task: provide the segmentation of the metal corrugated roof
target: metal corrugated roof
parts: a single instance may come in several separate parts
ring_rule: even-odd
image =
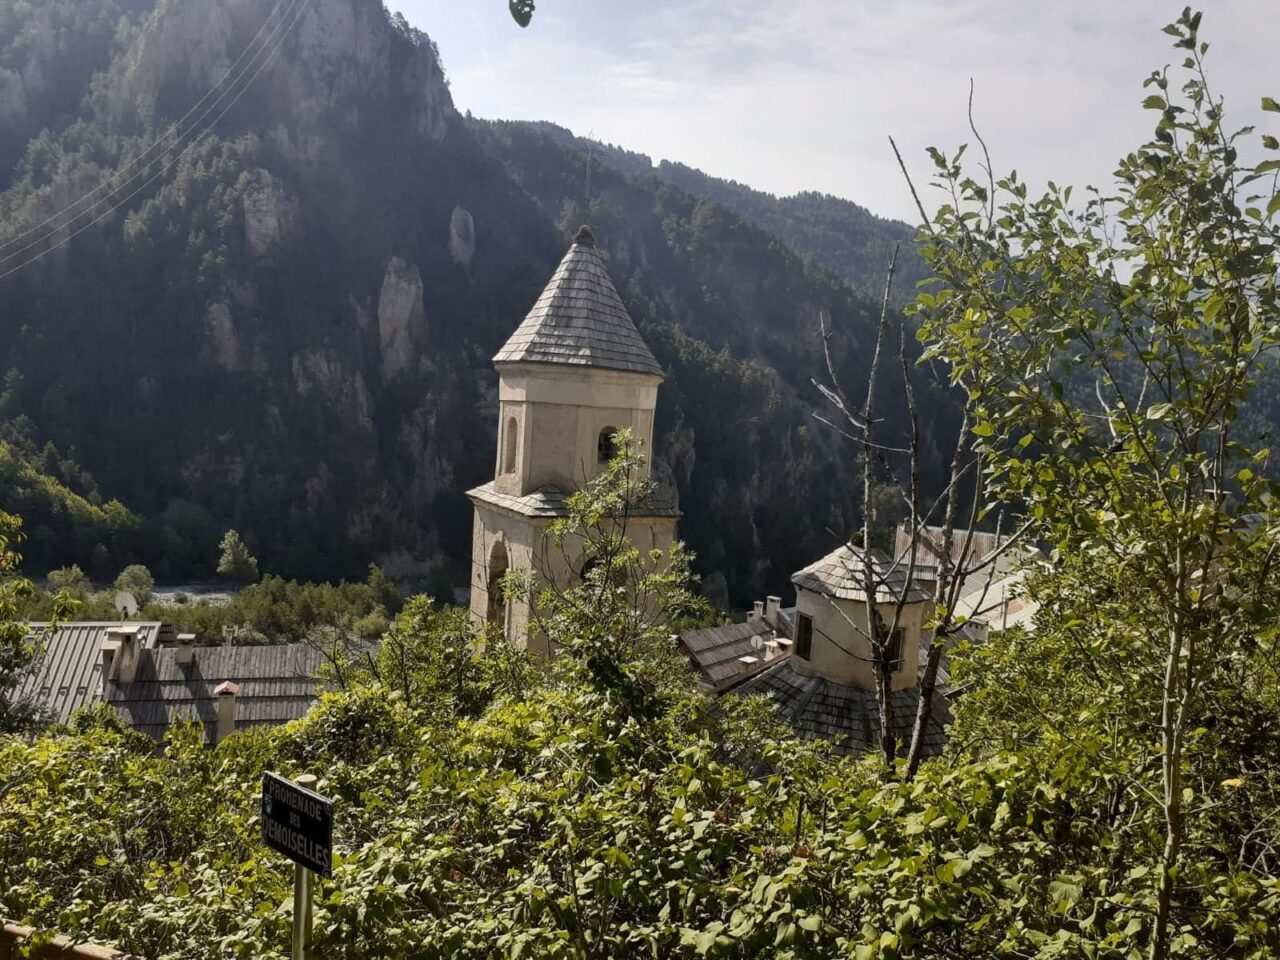
[[[662,370],[635,327],[620,298],[589,230],[584,226],[528,315],[493,359],[495,363],[527,362],[565,364],[613,369],[662,376]]]
[[[801,675],[794,670],[789,657],[749,680],[735,691],[744,694],[762,694],[770,699],[783,717],[801,737],[832,740],[837,751],[851,755],[879,749],[879,714],[874,691],[837,683],[822,677]],[[893,692],[891,696],[893,723],[900,751],[904,753],[908,749],[919,701],[919,691],[914,687]],[[935,694],[925,738],[924,752],[927,757],[941,752],[946,742],[946,727],[950,720],[950,701],[945,691],[939,688]]]
[[[204,725],[206,741],[213,741],[217,717],[217,698],[213,690],[227,679],[239,685],[236,701],[236,729],[261,724],[281,724],[305,715],[317,696],[319,684],[315,677],[323,658],[318,650],[308,644],[195,648],[191,664],[178,664],[176,648],[145,651],[132,683],[107,682],[106,698],[134,728],[160,742],[169,726],[182,719],[197,719]]]
[[[799,587],[840,599],[866,601],[865,565],[870,558],[877,603],[895,602],[907,587],[908,563],[906,559],[894,561],[878,550],[868,550],[849,544],[845,544],[815,563],[797,572],[792,578],[792,583]],[[913,602],[929,600],[929,596],[915,583],[914,578],[906,600]]]
[[[138,628],[138,640],[142,649],[156,647],[163,627],[159,622],[73,622],[60,623],[57,630],[44,637],[44,652],[37,670],[18,687],[17,696],[20,700],[31,699],[48,707],[57,721],[65,723],[76,710],[99,699],[102,693],[102,647],[108,630],[124,627]],[[46,631],[50,625],[46,622],[32,622],[27,624],[32,636]]]

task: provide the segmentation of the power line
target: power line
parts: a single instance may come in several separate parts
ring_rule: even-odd
[[[278,50],[281,44],[299,18],[295,18],[277,42],[276,36],[285,22],[284,17],[272,28],[265,43],[252,55],[250,63],[230,87],[222,91],[194,123],[181,133],[176,141],[165,148],[167,150],[177,146],[185,138],[197,130],[201,123],[229,96],[234,95],[227,107],[220,112],[206,129],[211,129],[241,97],[253,83]],[[36,240],[27,243],[0,258],[0,268],[47,242],[60,230],[70,226],[79,218],[91,213],[105,203],[111,204],[113,195],[120,191],[126,189],[147,173],[151,164],[164,158],[163,153],[148,162],[146,167],[129,177],[110,193]],[[183,157],[204,131],[199,131],[196,137],[157,174],[144,181],[143,188],[153,182]],[[252,62],[266,51],[266,56],[244,86],[236,93],[235,86],[252,68]],[[93,219],[85,226],[92,226],[119,209],[122,204],[114,204],[102,215]],[[290,0],[290,13],[294,8],[301,12],[300,2],[305,6],[307,0]],[[62,242],[49,249],[56,249],[73,237],[82,233],[84,229],[78,229]],[[125,198],[125,202],[137,195],[139,191],[135,191]],[[24,261],[20,266],[33,261],[39,256]],[[275,47],[268,51],[274,42]]]
[[[134,191],[98,216],[59,241],[0,274],[0,281],[4,280],[36,261],[62,247],[98,223],[117,212],[156,181],[167,173],[189,153],[201,140],[197,137],[169,162]],[[269,64],[297,23],[310,0],[300,0],[301,5],[293,20],[267,56],[261,63],[248,82],[222,110],[206,130],[212,129],[239,101]],[[14,254],[2,259],[6,262],[18,254]]]
[[[144,159],[167,140],[188,121],[217,90],[236,73],[267,30],[268,26],[285,4],[297,2],[294,0],[278,0],[276,5],[236,60],[227,71],[191,108],[185,115],[170,126],[167,131],[127,165],[119,170],[92,190],[38,224],[0,243],[0,252],[16,244],[20,244],[33,234],[42,230],[55,221],[60,219],[104,189],[135,167],[144,163],[149,166],[156,158]],[[58,226],[49,231],[50,236],[62,226]],[[232,87],[241,78],[237,77],[232,82]],[[39,244],[46,237],[31,243]],[[178,135],[177,140],[181,140],[185,133]],[[165,146],[161,152],[161,156],[169,147]],[[77,213],[71,219],[73,220],[81,214]],[[199,123],[198,119],[192,128]],[[1,259],[9,259],[8,255]]]

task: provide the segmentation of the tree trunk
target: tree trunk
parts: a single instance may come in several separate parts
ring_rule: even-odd
[[[1156,916],[1150,944],[1149,960],[1166,960],[1169,948],[1169,928],[1173,905],[1175,878],[1172,872],[1177,865],[1183,838],[1182,781],[1181,759],[1185,713],[1182,692],[1189,679],[1181,676],[1181,664],[1186,640],[1181,611],[1175,606],[1166,657],[1166,667],[1162,693],[1161,731],[1162,751],[1163,810],[1165,821],[1165,842],[1158,875]],[[1180,549],[1175,562],[1175,583],[1173,594],[1175,598],[1185,598],[1185,560]]]
[[[911,742],[908,753],[905,780],[913,779],[923,758],[924,744],[935,694],[937,677],[945,647],[945,638],[936,634],[931,643],[925,670],[919,682],[919,695],[916,715]]]
[[[887,642],[879,641],[874,655],[875,665],[878,715],[880,726],[880,747],[883,761],[887,767],[892,768],[896,758],[896,739],[893,723],[893,712],[891,700],[891,677],[888,646]]]

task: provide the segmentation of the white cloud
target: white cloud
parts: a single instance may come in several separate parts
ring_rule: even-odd
[[[461,12],[455,0],[400,0],[409,17],[439,41],[459,105],[485,116],[547,119],[603,139],[782,193],[813,188],[846,196],[882,214],[914,219],[911,201],[887,144],[889,134],[897,138],[916,177],[927,177],[926,145],[950,148],[972,139],[965,116],[969,77],[976,82],[975,114],[998,170],[1016,168],[1029,179],[1079,183],[1105,181],[1116,159],[1145,136],[1151,120],[1140,111],[1141,81],[1154,68],[1179,59],[1160,27],[1177,16],[1182,4],[1106,0],[841,0],[666,0],[646,5],[600,0],[544,0],[529,31],[511,26],[502,0],[469,0]],[[1280,94],[1280,77],[1268,88],[1280,7],[1274,0],[1219,0],[1205,16],[1202,32],[1211,41],[1210,64],[1217,85],[1240,123],[1258,120],[1258,97]]]

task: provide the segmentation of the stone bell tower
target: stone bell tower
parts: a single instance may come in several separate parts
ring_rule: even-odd
[[[494,480],[468,492],[475,508],[470,609],[474,621],[498,625],[509,640],[548,653],[545,638],[529,635],[530,596],[505,596],[500,583],[508,570],[531,572],[534,577],[564,585],[576,572],[580,560],[551,545],[546,531],[552,521],[567,514],[566,497],[603,469],[615,453],[613,437],[619,429],[628,428],[647,454],[652,450],[655,403],[663,373],[629,316],[609,276],[590,230],[583,226],[532,310],[493,359],[499,376],[499,428]],[[663,503],[649,503],[628,519],[629,536],[640,551],[670,548],[680,512]]]

